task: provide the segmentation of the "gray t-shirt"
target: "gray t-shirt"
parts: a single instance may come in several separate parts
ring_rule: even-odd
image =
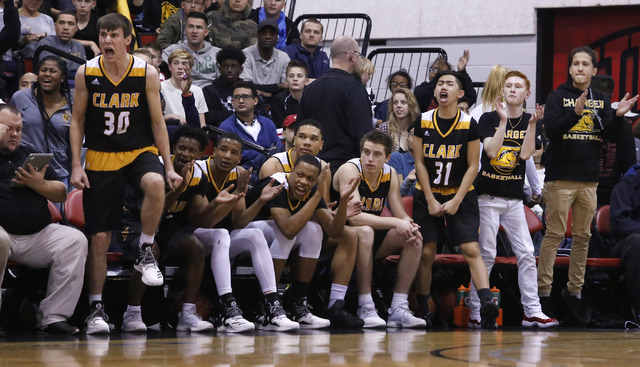
[[[39,16],[33,17],[27,17],[20,14],[21,30],[21,37],[23,37],[29,33],[43,34],[50,35],[55,35],[55,31],[54,22],[52,18],[44,14],[40,14]],[[23,50],[25,57],[33,57],[37,43],[33,42],[26,46]]]
[[[257,44],[244,48],[243,52],[246,54],[246,60],[243,66],[243,71],[239,78],[243,80],[252,81],[254,84],[263,85],[283,83],[286,77],[286,68],[290,60],[289,56],[284,52],[274,48],[272,56],[269,60],[264,60],[260,55]]]

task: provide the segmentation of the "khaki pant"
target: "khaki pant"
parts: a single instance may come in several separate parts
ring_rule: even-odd
[[[50,224],[39,232],[31,235],[14,235],[8,233],[0,226],[0,285],[3,278],[8,260],[16,261],[33,268],[50,268],[46,293],[45,297],[40,303],[37,315],[37,328],[56,322],[67,320],[73,313],[82,289],[88,242],[84,234],[73,228],[57,224]]]
[[[546,233],[542,242],[540,250],[538,270],[538,292],[542,295],[547,295],[551,293],[553,278],[554,265],[558,247],[562,241],[567,228],[567,220],[570,207],[572,211],[572,240],[567,288],[571,293],[580,294],[584,283],[584,278],[589,241],[591,235],[590,228],[597,205],[596,191],[598,182],[554,181],[544,183],[544,197],[546,205]]]

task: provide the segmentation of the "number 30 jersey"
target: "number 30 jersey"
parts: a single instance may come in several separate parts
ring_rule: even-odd
[[[468,142],[479,139],[477,123],[468,115],[459,111],[454,119],[441,119],[437,117],[437,109],[422,113],[421,119],[414,124],[414,135],[422,139],[422,152],[414,152],[416,159],[422,155],[432,188],[456,188],[460,186],[464,175],[468,168],[467,156]]]
[[[146,63],[141,59],[131,56],[129,65],[123,78],[118,81],[112,80],[105,72],[102,55],[86,62],[85,73],[85,82],[88,93],[88,104],[85,116],[85,142],[87,147],[92,150],[106,152],[121,152],[130,151],[153,145],[154,139],[151,127],[151,120],[146,93]]]

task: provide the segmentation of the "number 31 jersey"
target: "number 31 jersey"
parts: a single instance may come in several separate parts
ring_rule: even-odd
[[[413,152],[417,160],[421,155],[427,170],[432,188],[456,188],[460,186],[464,175],[468,168],[467,156],[468,142],[479,139],[477,123],[470,116],[458,111],[455,118],[445,120],[437,117],[437,109],[422,113],[420,120],[416,121],[414,128],[414,135],[422,139],[422,152]]]
[[[85,142],[87,147],[92,150],[107,152],[125,152],[153,145],[154,139],[151,127],[151,120],[146,93],[146,62],[138,58],[131,56],[127,71],[122,79],[118,81],[112,80],[105,72],[102,55],[86,62],[85,73],[85,83],[88,93],[88,104],[85,116]]]

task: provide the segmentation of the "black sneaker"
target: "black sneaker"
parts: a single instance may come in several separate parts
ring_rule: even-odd
[[[591,321],[590,309],[586,302],[582,299],[570,294],[566,288],[561,293],[562,297],[568,308],[571,314],[575,320],[585,325]]]
[[[73,335],[78,334],[80,330],[76,327],[70,324],[66,321],[58,321],[60,322],[55,322],[41,327],[37,329],[37,333],[56,335]]]
[[[497,306],[492,301],[487,301],[482,305],[480,310],[481,320],[481,327],[484,329],[496,329],[496,320],[499,314],[499,310]]]
[[[332,327],[355,329],[360,329],[364,327],[365,321],[345,311],[344,308],[345,303],[344,300],[337,300],[327,311],[326,315],[329,320]]]
[[[427,329],[431,329],[433,327],[431,317],[430,310],[427,308],[426,312],[417,312],[415,315],[415,316],[424,320],[425,320]]]

